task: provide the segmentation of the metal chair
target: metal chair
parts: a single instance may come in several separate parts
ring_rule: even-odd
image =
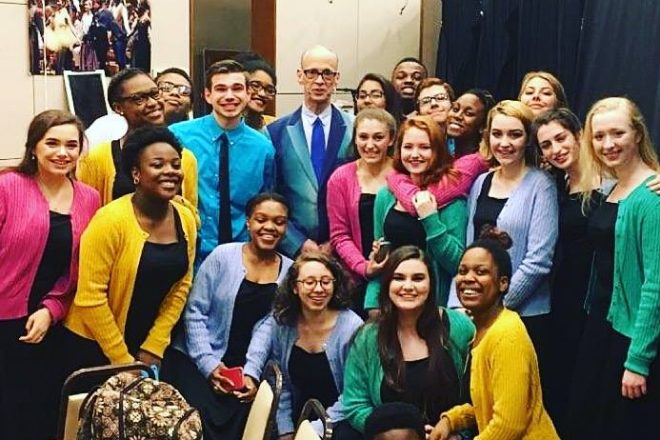
[[[310,399],[304,404],[298,423],[298,427],[294,436],[294,440],[331,440],[332,438],[333,428],[332,423],[323,405],[317,399]],[[312,414],[315,414],[319,419],[323,425],[323,435],[320,439],[309,420],[308,420]]]
[[[281,394],[283,381],[281,371],[276,361],[270,360],[266,365],[262,374],[262,380],[260,384],[255,398],[249,412],[242,440],[269,440],[275,424],[275,415],[278,407]]]

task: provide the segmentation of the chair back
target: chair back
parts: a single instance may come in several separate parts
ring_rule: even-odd
[[[314,430],[309,420],[310,416],[315,415],[321,422],[323,426],[323,434],[321,438],[323,440],[332,440],[333,428],[331,420],[321,402],[315,399],[309,399],[303,407],[298,423],[298,432],[304,424],[306,427],[301,429],[307,430],[306,424],[310,427],[315,434],[315,437],[300,437],[303,439],[311,438],[316,439],[320,438]],[[294,437],[295,440],[298,440],[297,433]]]
[[[294,440],[321,440],[321,439],[316,432],[312,426],[309,420],[303,420],[298,427],[294,436]]]
[[[269,361],[264,369],[261,382],[247,418],[245,429],[243,433],[242,440],[269,440],[275,424],[275,417],[279,402],[282,390],[282,373],[276,361]]]
[[[78,427],[80,410],[83,402],[87,396],[87,393],[77,393],[79,394],[74,394],[67,397],[66,415],[64,427],[64,435],[63,440],[77,440],[77,435]]]

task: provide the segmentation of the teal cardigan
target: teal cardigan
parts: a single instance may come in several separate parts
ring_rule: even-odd
[[[436,303],[440,306],[446,306],[450,288],[453,278],[456,275],[459,263],[465,248],[468,213],[466,199],[459,198],[451,202],[440,209],[437,215],[430,215],[421,220],[426,233],[426,251],[433,264],[433,269],[436,281]],[[389,211],[394,208],[397,201],[394,194],[385,186],[377,194],[374,206],[374,239],[377,240],[384,237],[384,222]],[[380,278],[375,278],[368,283],[364,305],[365,309],[378,308],[378,298],[380,290]]]
[[[648,377],[650,365],[658,355],[658,346],[660,342],[660,198],[648,188],[645,181],[624,199],[620,201],[615,229],[614,281],[611,305],[607,317],[616,331],[630,338],[631,342],[624,367],[629,370]]]
[[[366,419],[376,407],[382,404],[380,392],[384,374],[379,354],[377,338],[378,332],[378,325],[374,323],[367,323],[359,330],[349,351],[345,366],[344,377],[344,386],[342,398],[344,416],[357,431],[363,432]],[[449,353],[456,369],[459,380],[459,390],[465,389],[460,383],[464,376],[470,344],[475,334],[475,328],[471,321],[464,313],[449,309],[441,309],[447,316],[449,320]]]

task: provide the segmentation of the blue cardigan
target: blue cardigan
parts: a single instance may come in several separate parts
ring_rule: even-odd
[[[244,373],[254,378],[260,378],[263,367],[270,358],[277,361],[282,371],[283,377],[283,388],[277,413],[277,420],[278,430],[280,435],[294,432],[295,428],[292,419],[292,408],[293,394],[297,392],[292,386],[288,371],[288,364],[292,348],[298,338],[297,326],[279,325],[271,315],[267,320],[257,327],[253,335],[248,351]],[[354,334],[363,323],[360,317],[350,310],[341,310],[334,327],[324,346],[336,387],[340,394],[338,399],[327,411],[331,421],[335,423],[345,419],[341,402],[344,379],[344,368],[349,348]]]
[[[530,168],[520,183],[510,195],[497,219],[497,227],[507,232],[512,239],[514,245],[508,250],[511,257],[513,273],[510,282],[509,291],[504,298],[504,303],[507,308],[517,311],[521,316],[532,316],[550,313],[550,294],[549,275],[558,234],[558,208],[556,184],[548,174],[536,168]],[[469,219],[467,229],[467,246],[475,240],[473,221],[478,200],[487,172],[478,177],[471,189],[468,201]],[[449,303],[449,307],[461,307],[456,295],[455,283],[453,283]]]
[[[221,361],[227,349],[236,296],[247,272],[242,259],[242,249],[245,243],[228,243],[216,247],[203,262],[197,274],[183,314],[184,324],[184,335],[175,339],[173,346],[190,357],[204,377],[208,377]],[[292,263],[287,257],[280,255],[282,262],[277,282],[281,284]],[[258,322],[253,330],[259,327]]]

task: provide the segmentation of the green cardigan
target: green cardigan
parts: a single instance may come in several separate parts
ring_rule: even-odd
[[[615,233],[614,278],[612,300],[607,317],[616,331],[630,338],[631,342],[624,367],[629,370],[648,377],[650,364],[657,358],[660,339],[660,198],[648,188],[645,181],[619,203]]]
[[[344,375],[344,386],[342,400],[344,415],[354,428],[363,433],[366,419],[376,407],[382,404],[380,392],[384,374],[378,350],[378,344],[377,340],[378,328],[377,324],[371,322],[366,324],[359,330],[351,347],[346,361]],[[467,366],[466,362],[470,344],[474,337],[475,329],[470,319],[461,312],[449,309],[442,309],[449,319],[449,353],[454,363],[459,380],[460,390],[465,389],[460,382],[463,378]]]
[[[459,263],[465,248],[468,214],[466,200],[461,198],[453,201],[441,208],[437,215],[431,215],[420,220],[424,227],[426,234],[426,251],[431,259],[437,287],[436,293],[436,303],[440,306],[446,306],[452,279],[456,275]],[[377,240],[384,237],[384,222],[389,211],[394,208],[397,201],[394,194],[385,186],[377,194],[374,206],[374,239]],[[378,308],[378,298],[380,290],[380,278],[378,277],[368,283],[364,305],[365,309]]]

